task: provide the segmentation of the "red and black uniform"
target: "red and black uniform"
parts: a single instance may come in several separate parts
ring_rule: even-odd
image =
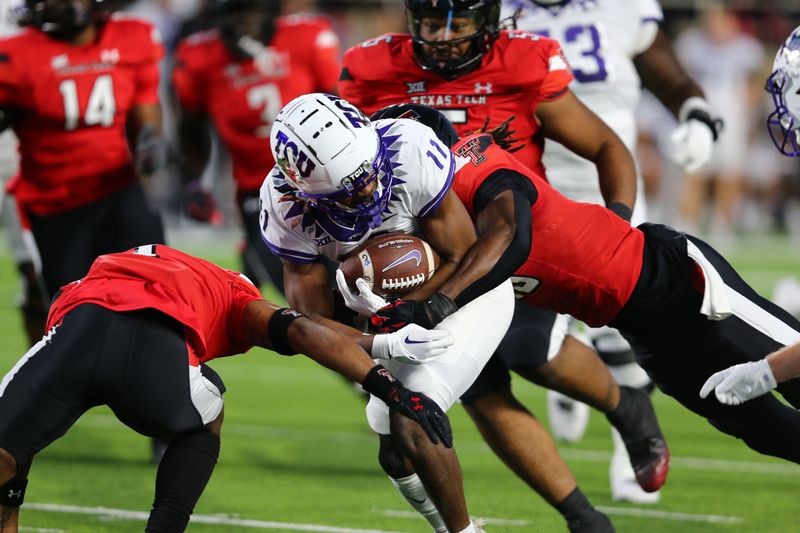
[[[86,277],[62,288],[50,310],[47,336],[28,351],[0,383],[0,446],[23,463],[64,433],[90,406],[108,404],[122,422],[146,436],[162,437],[200,429],[221,409],[221,395],[225,390],[221,379],[204,363],[218,357],[242,353],[250,348],[243,335],[242,316],[246,304],[262,298],[257,288],[243,276],[162,245],[147,245],[122,253],[101,256],[95,261]]]
[[[501,32],[478,68],[450,81],[433,72],[423,70],[416,62],[410,34],[387,34],[351,48],[345,53],[339,87],[340,95],[369,114],[388,105],[402,103],[419,103],[438,109],[446,115],[462,137],[484,128],[487,117],[489,129],[515,115],[512,128],[524,147],[516,153],[517,157],[540,176],[546,176],[541,161],[543,138],[537,134],[538,124],[534,116],[535,109],[542,102],[556,99],[564,94],[573,77],[557,41],[523,31],[510,30]]]
[[[103,253],[120,251],[142,242],[162,242],[163,234],[158,218],[149,211],[138,184],[126,135],[126,119],[134,106],[158,104],[159,62],[164,52],[153,25],[137,19],[115,15],[98,25],[97,39],[80,47],[57,39],[35,28],[29,28],[14,36],[0,41],[0,107],[13,108],[20,114],[12,126],[19,139],[20,173],[12,188],[23,216],[28,218],[41,253],[45,281],[51,294],[61,286],[85,274],[95,257]]]
[[[735,364],[761,359],[782,346],[800,340],[800,321],[756,293],[714,249],[702,241],[663,225],[643,224],[636,229],[604,207],[568,200],[483,134],[465,138],[452,148],[462,165],[455,175],[453,188],[474,218],[500,193],[509,189],[526,209],[516,211],[517,225],[526,224],[527,228],[517,228],[517,235],[524,235],[527,254],[510,263],[498,262],[495,268],[508,270],[516,284],[518,297],[540,308],[569,314],[593,326],[608,325],[619,329],[634,349],[638,361],[660,389],[705,418],[719,430],[742,439],[754,450],[800,463],[800,379],[779,385],[778,390],[795,408],[788,407],[770,394],[736,407],[723,406],[711,397],[704,400],[698,396],[702,385],[711,374]],[[714,307],[728,311],[712,320],[704,312],[704,294]],[[497,378],[489,363],[474,387],[482,387],[482,379]]]
[[[178,45],[172,80],[181,106],[191,112],[208,116],[231,156],[234,178],[237,188],[237,199],[247,239],[247,250],[245,254],[245,273],[259,285],[268,277],[261,271],[266,268],[269,277],[279,289],[283,288],[282,265],[261,242],[258,222],[259,214],[258,192],[266,176],[275,164],[269,145],[269,134],[273,120],[285,103],[305,93],[334,91],[339,70],[339,43],[326,18],[306,14],[281,17],[277,20],[275,34],[266,49],[265,57],[257,59],[235,56],[224,43],[217,28],[190,35]]]

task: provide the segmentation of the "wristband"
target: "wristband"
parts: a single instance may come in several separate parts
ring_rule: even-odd
[[[720,132],[721,132],[724,122],[719,118],[712,117],[712,110],[707,101],[703,98],[695,96],[689,98],[683,102],[678,114],[678,118],[680,122],[685,122],[689,120],[696,120],[705,124],[711,130],[714,141],[717,141]]]
[[[17,479],[12,479],[0,488],[0,505],[9,508],[15,508],[21,506],[24,500],[28,479],[19,480]]]
[[[430,323],[430,327],[434,327],[448,316],[458,311],[458,306],[447,296],[437,291],[424,301],[423,306],[424,311]]]
[[[362,384],[363,390],[382,400],[388,405],[390,402],[397,384],[393,377],[386,368],[381,365],[375,365],[368,373]]]

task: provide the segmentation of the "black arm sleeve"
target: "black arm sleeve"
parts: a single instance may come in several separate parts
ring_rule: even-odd
[[[475,195],[473,202],[476,214],[483,210],[497,195],[506,190],[512,191],[514,199],[514,208],[515,228],[512,241],[489,272],[474,282],[455,298],[455,303],[460,307],[499,285],[507,279],[522,265],[529,255],[532,243],[532,228],[531,207],[538,198],[538,192],[531,181],[517,172],[507,169],[502,169],[495,172],[482,183]]]

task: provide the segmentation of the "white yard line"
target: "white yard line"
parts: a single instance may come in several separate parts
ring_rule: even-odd
[[[743,517],[719,515],[696,514],[655,510],[650,509],[598,506],[599,510],[609,515],[632,516],[684,522],[698,522],[728,524],[737,524],[744,522]],[[532,520],[510,519],[491,517],[480,517],[476,520],[482,520],[487,525],[522,527],[534,526],[536,522]],[[373,510],[384,516],[396,518],[415,519],[420,518],[420,515],[413,511],[395,510]]]
[[[321,524],[311,524],[269,521],[255,520],[213,515],[196,515],[191,516],[191,522],[216,525],[247,527],[259,529],[272,529],[328,533],[407,533],[405,532],[371,529],[365,529],[329,526]],[[39,511],[86,515],[124,520],[146,521],[149,516],[148,512],[100,507],[87,507],[46,503],[24,503],[26,509]]]

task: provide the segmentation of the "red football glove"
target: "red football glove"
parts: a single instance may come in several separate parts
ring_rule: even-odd
[[[384,333],[396,331],[412,322],[428,329],[432,329],[445,318],[458,310],[458,306],[448,297],[441,293],[435,293],[427,299],[420,302],[412,300],[398,300],[376,311],[370,318],[370,326],[373,331]]]

